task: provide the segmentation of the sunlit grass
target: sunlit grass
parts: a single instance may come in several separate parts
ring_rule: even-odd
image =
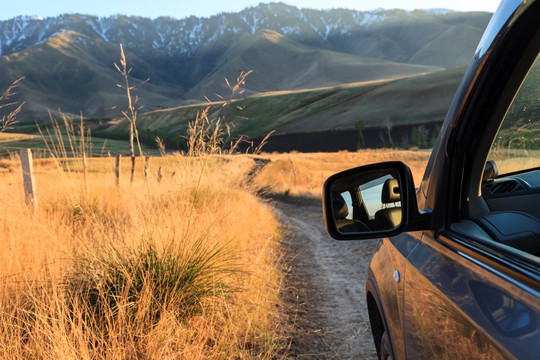
[[[38,135],[34,135],[15,133],[0,133],[0,143],[4,143],[8,142],[24,140],[31,139],[41,139]]]
[[[293,153],[265,155],[260,155],[261,159],[266,157],[272,160],[262,171],[255,181],[259,187],[271,193],[312,198],[320,198],[324,181],[334,173],[351,168],[373,163],[385,161],[404,161],[411,169],[416,186],[422,179],[425,168],[431,151],[411,151],[387,149],[379,150],[364,150],[356,152],[320,153]]]
[[[0,157],[8,157],[10,153],[17,152],[22,149],[29,148],[33,150],[36,154],[43,153],[39,156],[46,157],[50,156],[46,149],[42,136],[38,134],[6,133],[0,133]],[[88,153],[97,156],[106,157],[112,154],[120,153],[125,155],[129,154],[128,142],[124,140],[108,139],[96,137],[90,137],[89,144]],[[153,155],[159,155],[159,150],[152,146],[142,144],[141,147],[145,153]],[[67,143],[69,138],[63,133],[62,140]],[[71,155],[71,149],[68,149],[68,155]]]
[[[169,157],[152,159],[148,179],[139,171],[135,184],[129,186],[127,168],[122,173],[121,187],[115,187],[113,159],[90,159],[87,186],[83,186],[82,173],[75,171],[59,171],[55,166],[35,164],[39,206],[34,215],[24,204],[18,165],[11,164],[12,171],[1,173],[0,195],[4,202],[0,214],[0,241],[4,250],[0,256],[3,265],[0,274],[2,293],[0,300],[0,358],[274,358],[283,346],[279,336],[277,317],[278,292],[280,283],[278,242],[280,235],[279,226],[271,210],[257,199],[247,188],[240,186],[242,177],[250,168],[252,161],[243,157],[234,162],[216,158],[196,158]],[[160,165],[164,176],[159,183],[155,175]]]
[[[279,291],[282,275],[280,261],[280,226],[270,206],[254,194],[258,191],[278,195],[318,198],[325,179],[336,171],[377,161],[401,160],[409,164],[418,183],[428,152],[378,150],[355,153],[228,155],[194,157],[172,156],[150,158],[146,178],[143,172],[143,159],[137,159],[136,182],[129,184],[129,160],[122,161],[119,188],[115,184],[114,158],[87,158],[87,179],[85,184],[81,159],[38,159],[34,161],[38,204],[34,213],[25,206],[17,154],[0,162],[0,241],[2,245],[0,279],[0,358],[170,358],[203,359],[241,358],[271,359],[283,356],[287,343],[281,321]],[[246,177],[255,165],[254,158],[270,159],[269,163],[246,184]]]

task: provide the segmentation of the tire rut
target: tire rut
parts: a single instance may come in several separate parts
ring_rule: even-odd
[[[325,231],[321,206],[300,201],[274,200],[273,205],[281,221],[286,227],[284,246],[289,267],[283,290],[281,295],[285,302],[287,320],[290,330],[290,348],[288,353],[289,359],[377,359],[371,333],[365,295],[365,285],[369,261],[377,243],[377,240],[361,241],[337,241],[330,238]]]

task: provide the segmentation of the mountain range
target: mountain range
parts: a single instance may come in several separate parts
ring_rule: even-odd
[[[123,45],[131,70],[132,85],[149,78],[148,82],[136,90],[146,111],[202,102],[206,97],[213,100],[229,96],[225,77],[231,84],[241,71],[254,70],[246,80],[244,96],[283,90],[295,90],[334,86],[345,83],[397,78],[440,71],[466,65],[471,57],[491,14],[483,12],[457,12],[446,10],[375,10],[367,12],[342,9],[324,10],[301,9],[281,3],[268,3],[249,8],[237,13],[223,13],[207,18],[190,17],[183,19],[164,17],[153,19],[120,15],[102,18],[86,15],[72,14],[49,18],[19,17],[0,22],[0,89],[4,89],[17,78],[24,77],[17,94],[19,101],[26,101],[19,119],[22,124],[47,120],[49,111],[58,109],[71,114],[83,113],[87,117],[117,116],[127,104],[124,93],[115,85],[123,80],[114,67],[120,56],[119,44]]]

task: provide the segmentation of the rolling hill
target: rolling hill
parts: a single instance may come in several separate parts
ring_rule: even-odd
[[[56,112],[59,108],[65,113],[101,116],[114,116],[120,114],[115,107],[127,105],[124,93],[116,86],[122,79],[113,66],[118,60],[119,48],[100,39],[90,37],[70,30],[67,30],[56,34],[45,41],[25,50],[0,58],[0,82],[5,84],[15,77],[24,76],[21,86],[17,89],[18,101],[25,101],[24,111],[21,116],[22,122],[30,122],[48,120],[48,111]],[[175,90],[166,86],[150,83],[140,88],[138,95],[143,98],[146,104],[159,105],[165,107],[174,105]],[[149,65],[134,56],[130,56],[134,68],[133,77],[134,85],[143,78],[143,74],[151,71]]]
[[[113,65],[119,58],[118,44],[123,43],[132,70],[132,83],[151,78],[137,93],[145,110],[149,111],[200,102],[216,93],[227,96],[224,78],[233,81],[240,71],[253,70],[246,83],[246,95],[283,90],[294,90],[333,86],[345,83],[400,77],[465,65],[473,54],[474,47],[490,17],[488,13],[462,13],[443,10],[431,11],[376,10],[368,12],[339,9],[324,11],[297,8],[280,3],[269,3],[246,9],[237,13],[226,13],[207,18],[190,17],[183,19],[161,18],[151,19],[118,15],[106,18],[74,14],[44,19],[20,17],[0,22],[0,89],[6,88],[15,78],[26,77],[19,88],[18,100],[26,102],[19,119],[22,124],[49,120],[48,111],[58,109],[76,115],[82,113],[87,117],[117,116],[125,104],[123,92],[115,85],[122,80]]]
[[[207,90],[211,89],[222,96],[227,96],[230,91],[224,79],[235,80],[230,78],[230,74],[240,74],[241,71],[252,70],[244,86],[247,94],[263,93],[268,91],[309,89],[324,86],[336,86],[344,83],[365,81],[392,78],[414,74],[433,72],[443,70],[440,67],[399,63],[378,59],[368,58],[307,46],[291,40],[273,30],[261,30],[253,35],[247,35],[232,46],[223,56],[212,72],[202,79],[199,84],[187,92],[186,98],[202,98],[206,96],[211,99],[218,100]]]
[[[245,135],[256,142],[272,130],[276,130],[269,140],[267,150],[306,150],[303,144],[308,137],[316,139],[311,151],[322,150],[356,149],[359,131],[354,126],[361,117],[364,121],[364,131],[371,135],[365,146],[373,147],[388,144],[388,132],[395,133],[392,141],[406,145],[414,145],[414,139],[410,139],[413,129],[422,126],[427,136],[433,137],[435,132],[442,122],[465,69],[465,67],[426,74],[412,75],[400,78],[344,84],[337,86],[305,90],[262,93],[229,102],[222,101],[205,104],[189,105],[144,113],[139,116],[138,123],[143,138],[151,142],[158,136],[169,141],[169,146],[180,147],[189,122],[208,106],[210,119],[220,116],[233,128],[236,135]],[[124,120],[113,124],[107,131],[111,134],[125,134],[129,126]]]

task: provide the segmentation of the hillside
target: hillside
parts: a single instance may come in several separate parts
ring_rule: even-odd
[[[170,57],[197,58],[201,55],[213,53],[217,55],[244,34],[254,34],[261,29],[271,29],[303,44],[351,54],[400,62],[410,62],[410,58],[426,44],[453,28],[458,28],[466,25],[476,30],[478,39],[492,14],[480,12],[463,13],[446,10],[418,10],[412,11],[379,9],[365,12],[343,9],[334,9],[323,11],[308,9],[301,9],[281,3],[262,3],[255,7],[247,8],[237,13],[223,13],[207,18],[190,17],[183,19],[163,17],[155,19],[117,15],[104,18],[75,14],[43,19],[28,17],[19,17],[0,22],[0,55],[6,55],[23,50],[45,40],[62,29],[66,29],[97,37],[114,44],[122,43],[141,58]],[[463,47],[459,49],[449,47],[445,52],[472,52],[475,48]],[[430,63],[437,66],[442,64]]]
[[[230,47],[212,72],[205,77],[199,84],[187,93],[186,98],[200,99],[206,96],[212,99],[219,100],[209,93],[209,89],[225,97],[230,92],[224,78],[234,81],[230,74],[238,74],[243,70],[253,70],[246,82],[245,88],[248,94],[263,93],[268,91],[309,89],[324,86],[336,86],[344,83],[377,80],[442,70],[440,67],[399,63],[378,59],[368,58],[321,49],[300,44],[274,31],[268,30],[261,30],[253,35],[247,35]]]
[[[301,9],[280,3],[269,3],[246,9],[240,12],[220,14],[209,18],[190,17],[183,19],[161,18],[155,19],[121,16],[102,18],[84,15],[65,15],[44,19],[20,17],[0,22],[0,89],[5,88],[16,78],[25,77],[19,89],[19,101],[27,101],[19,119],[23,124],[47,120],[49,109],[93,117],[118,115],[125,102],[122,91],[115,86],[121,80],[113,65],[119,56],[118,43],[125,45],[134,83],[149,78],[149,82],[137,92],[146,111],[199,102],[215,93],[227,96],[223,78],[234,79],[240,71],[255,70],[246,83],[246,94],[272,91],[334,86],[344,82],[364,81],[427,72],[442,68],[451,68],[466,64],[472,55],[474,47],[491,15],[487,13],[463,13],[448,11],[427,11],[379,10],[364,12],[340,9],[324,11]]]
[[[308,137],[313,136],[314,147],[324,148],[328,150],[353,149],[357,146],[358,134],[354,124],[362,117],[366,130],[371,138],[365,145],[372,147],[389,142],[386,133],[388,128],[396,134],[392,141],[405,142],[411,137],[413,129],[423,125],[429,132],[425,135],[433,137],[437,128],[442,122],[463,74],[465,67],[421,75],[413,75],[401,78],[346,84],[338,86],[306,90],[273,92],[256,94],[243,99],[236,100],[229,104],[222,101],[208,104],[191,105],[149,112],[139,116],[138,125],[142,136],[152,141],[157,135],[168,140],[170,145],[183,143],[181,137],[186,131],[188,122],[192,121],[206,107],[210,107],[209,118],[224,116],[227,122],[232,125],[236,136],[241,134],[253,139],[264,137],[269,131],[276,130],[270,139],[267,149],[282,150],[285,142],[289,149],[294,149],[294,142],[309,142]],[[129,126],[124,120],[111,126],[107,131],[110,134],[126,132]],[[335,144],[330,147],[323,146],[325,142],[338,141],[341,137],[341,144]],[[306,149],[299,144],[298,150]]]
[[[92,38],[70,30],[67,30],[56,34],[45,41],[25,50],[0,58],[0,66],[3,70],[0,74],[0,83],[8,83],[8,79],[24,75],[24,79],[17,91],[19,101],[25,101],[23,119],[32,123],[37,120],[48,120],[48,111],[60,108],[63,112],[78,114],[82,111],[85,115],[112,116],[120,114],[114,107],[126,104],[125,96],[116,85],[122,80],[113,65],[119,59],[119,48],[100,39]],[[138,93],[148,107],[153,108],[157,105],[164,107],[175,105],[173,99],[175,91],[167,86],[150,83],[140,88]],[[150,65],[130,55],[134,69],[133,80],[135,84],[143,79],[144,73],[151,72]]]

